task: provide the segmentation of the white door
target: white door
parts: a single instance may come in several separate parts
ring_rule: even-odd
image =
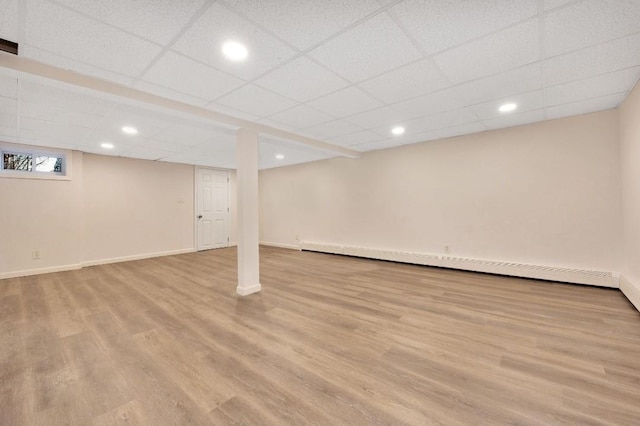
[[[196,168],[196,226],[197,250],[205,250],[229,246],[229,173],[225,171],[202,168]]]

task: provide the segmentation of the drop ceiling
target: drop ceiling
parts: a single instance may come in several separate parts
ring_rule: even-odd
[[[0,37],[20,43],[20,56],[164,97],[360,151],[367,151],[541,121],[618,107],[640,77],[640,1],[634,0],[248,0],[150,0],[101,2],[90,0],[0,0]],[[235,168],[234,141],[235,127],[0,67],[0,141],[80,150],[95,153],[230,168]],[[262,136],[260,168],[274,167],[332,157],[339,154],[300,143]],[[232,38],[247,45],[250,57],[244,62],[229,62],[221,53],[222,43]],[[519,109],[507,115],[497,111],[503,102],[516,102]],[[127,136],[119,130],[124,124],[138,127],[139,135]],[[392,136],[390,129],[399,124],[407,129],[403,136]],[[99,145],[110,140],[116,147],[107,153]],[[285,154],[285,160],[275,160],[277,153]]]

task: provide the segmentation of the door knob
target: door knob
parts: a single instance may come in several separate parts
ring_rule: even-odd
[[[200,215],[197,215],[199,216],[196,218],[200,219],[204,216]]]

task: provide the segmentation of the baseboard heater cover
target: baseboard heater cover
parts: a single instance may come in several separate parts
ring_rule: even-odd
[[[488,273],[520,277],[615,288],[619,288],[619,277],[613,272],[547,266],[451,256],[425,253],[380,249],[326,243],[310,242],[305,241],[300,243],[302,250],[398,262]]]

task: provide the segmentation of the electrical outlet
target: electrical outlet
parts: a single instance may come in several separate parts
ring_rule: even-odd
[[[40,259],[40,251],[38,250],[33,250],[32,253],[32,257],[35,261],[36,260]]]
[[[448,253],[447,254],[450,252],[450,248],[449,245],[444,245],[443,249],[444,253]]]
[[[296,241],[299,241],[299,236],[297,233],[295,236]]]

